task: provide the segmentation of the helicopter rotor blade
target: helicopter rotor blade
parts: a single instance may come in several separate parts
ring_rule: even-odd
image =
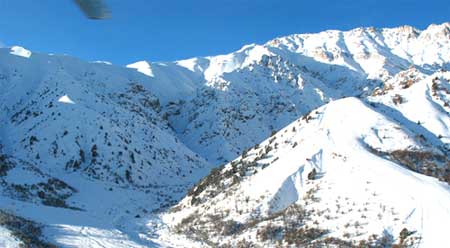
[[[111,13],[107,6],[104,2],[103,0],[74,0],[74,1],[88,18],[93,19],[107,19],[111,17]]]

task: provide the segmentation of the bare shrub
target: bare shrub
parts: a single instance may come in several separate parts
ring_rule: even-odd
[[[397,94],[392,98],[393,103],[397,105],[400,104],[404,103],[404,100],[401,95]]]
[[[264,241],[271,240],[271,241],[277,239],[277,237],[281,234],[283,230],[282,227],[275,226],[269,223],[269,224],[262,228],[257,230],[257,236],[260,240],[264,242]]]
[[[44,248],[56,248],[57,246],[47,242],[43,238],[42,229],[41,231],[42,226],[41,225],[31,221],[15,215],[0,210],[0,225],[5,227],[12,232],[12,235],[16,237],[23,243],[23,247]]]

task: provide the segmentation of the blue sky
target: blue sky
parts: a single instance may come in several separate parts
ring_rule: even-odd
[[[431,23],[442,23],[450,20],[450,5],[447,0],[312,0],[308,1],[302,0],[106,0],[112,12],[112,19],[104,21],[94,21],[86,19],[71,0],[0,0],[0,42],[7,45],[21,45],[31,50],[48,53],[69,54],[87,60],[104,60],[123,65],[140,60],[159,61],[168,61],[198,56],[222,54],[234,51],[248,43],[263,43],[273,38],[294,33],[317,32],[328,29],[338,29],[345,30],[362,26],[390,27],[408,24],[423,29]]]

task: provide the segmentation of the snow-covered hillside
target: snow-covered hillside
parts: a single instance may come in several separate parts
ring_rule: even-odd
[[[113,182],[119,185],[128,184],[145,187],[175,184],[194,181],[200,177],[192,173],[207,167],[207,163],[178,140],[161,113],[160,99],[145,87],[148,83],[146,78],[132,71],[102,64],[86,63],[73,58],[34,54],[29,58],[7,53],[8,49],[3,49],[0,56],[1,72],[0,86],[3,90],[0,97],[2,103],[1,128],[1,141],[5,153],[35,164],[41,169],[58,173],[80,172],[94,178]]]
[[[160,98],[151,91],[148,77],[132,70],[101,63],[89,63],[65,56],[55,56],[28,52],[25,48],[14,47],[0,49],[0,161],[0,198],[2,210],[46,224],[49,229],[43,231],[51,236],[55,244],[96,243],[88,238],[81,238],[104,233],[106,241],[112,243],[111,237],[130,240],[121,229],[122,222],[135,221],[135,217],[175,203],[197,181],[207,174],[212,165],[183,144],[169,125],[161,110]],[[83,232],[79,241],[59,238],[66,236],[78,235]],[[130,243],[124,242],[124,247],[131,247]],[[94,232],[84,227],[89,225]]]
[[[330,100],[348,96],[357,96],[371,94],[373,90],[394,77],[399,73],[413,67],[427,75],[439,70],[450,68],[450,22],[439,25],[431,25],[425,30],[421,31],[409,26],[388,29],[360,28],[344,32],[331,30],[315,34],[300,34],[278,38],[261,45],[252,44],[230,54],[210,57],[196,58],[168,63],[139,62],[130,66],[148,75],[169,92],[173,97],[167,109],[169,121],[184,142],[190,148],[215,164],[227,162],[244,150],[262,141],[275,130],[279,130],[302,115],[326,103]]]
[[[368,102],[352,97],[330,102],[304,116],[225,166],[214,170],[193,189],[183,201],[161,217],[166,226],[159,231],[161,242],[180,247],[204,246],[247,247],[273,246],[310,247],[333,246],[342,247],[357,246],[390,247],[394,244],[417,247],[443,247],[450,242],[447,232],[450,221],[450,161],[448,145],[430,131],[446,124],[446,130],[439,130],[443,137],[449,137],[449,115],[439,115],[439,119],[427,119],[430,129],[410,120],[393,107],[378,103],[378,97]],[[418,97],[423,88],[431,86],[431,82],[425,80],[402,92],[406,101],[418,108],[424,101]],[[438,115],[441,107],[427,94],[430,106],[423,106],[428,115]],[[450,73],[444,76],[448,88]],[[435,177],[427,177],[420,173],[428,174]]]
[[[199,246],[246,242],[270,246],[278,242],[300,242],[293,237],[306,235],[303,244],[314,242],[347,245],[351,242],[414,242],[429,248],[446,241],[441,231],[447,229],[449,188],[438,180],[449,182],[450,98],[450,23],[430,26],[422,31],[407,26],[389,29],[361,28],[348,31],[326,31],[316,34],[300,34],[278,38],[261,45],[252,44],[230,54],[168,62],[137,62],[124,68],[105,62],[85,62],[72,57],[37,53],[18,46],[0,49],[0,224],[0,245],[10,246],[30,242],[61,246],[107,247]],[[227,166],[214,170],[193,189],[183,201],[164,215],[153,214],[175,204],[185,196],[190,188],[221,163]],[[191,223],[196,223],[193,229],[186,228]]]

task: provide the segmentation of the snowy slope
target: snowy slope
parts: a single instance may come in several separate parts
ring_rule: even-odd
[[[1,247],[10,248],[18,247],[21,243],[20,241],[16,239],[8,229],[1,227],[0,228],[0,245]]]
[[[403,241],[432,247],[445,241],[439,230],[430,227],[438,218],[447,220],[448,186],[435,180],[449,181],[449,72],[449,23],[443,23],[420,31],[408,26],[390,29],[361,28],[348,31],[326,31],[316,34],[300,34],[278,38],[261,45],[252,44],[230,54],[168,62],[138,62],[123,68],[104,62],[85,62],[71,57],[36,53],[22,47],[0,48],[0,210],[38,230],[37,241],[65,247],[110,247],[201,246],[250,241],[271,247],[281,237],[287,233],[286,242],[298,242],[292,237],[306,235],[304,243],[325,232],[328,238],[317,241],[338,245],[347,245],[351,242],[397,242],[402,228],[417,232]],[[205,217],[197,226],[212,225],[211,240],[204,239],[205,233],[190,229],[189,234],[179,222],[196,210]],[[0,223],[0,246],[27,242],[13,228]],[[215,167],[233,160],[224,170],[213,170],[185,199],[162,218],[153,214],[174,205],[185,196],[189,188]],[[278,229],[286,220],[293,227],[283,233]],[[305,179],[313,167],[318,173],[313,181]],[[354,213],[362,213],[356,225]],[[197,222],[198,218],[190,218],[183,223]],[[298,229],[302,224],[316,229]],[[440,202],[435,207],[428,202]]]
[[[379,89],[375,90],[373,96],[369,97],[370,100],[376,102],[386,105],[387,108],[402,114],[407,121],[418,123],[430,133],[426,137],[434,136],[440,139],[436,144],[442,143],[447,145],[447,150],[450,142],[450,132],[449,128],[450,124],[449,116],[450,110],[450,72],[437,72],[428,76],[419,72],[416,69],[412,68],[400,73],[393,79],[386,82],[384,91]],[[407,126],[407,123],[402,124]]]
[[[2,104],[1,127],[1,141],[7,154],[13,154],[18,158],[35,163],[42,169],[56,173],[80,172],[93,178],[138,186],[164,185],[173,184],[174,178],[179,178],[178,183],[195,181],[194,170],[206,168],[207,163],[197,155],[180,143],[162,116],[159,98],[143,86],[149,84],[145,77],[131,71],[106,65],[86,63],[72,58],[34,54],[29,58],[11,55],[4,48],[0,57],[0,67],[1,73],[0,86],[3,90],[0,96]]]
[[[449,22],[439,25],[431,25],[425,30],[421,31],[409,26],[388,29],[360,28],[348,31],[331,30],[315,34],[297,34],[275,39],[262,45],[250,44],[230,54],[164,63],[139,62],[129,66],[147,74],[158,84],[163,85],[172,96],[171,103],[162,109],[168,113],[169,121],[185,144],[214,164],[227,162],[245,149],[259,143],[274,130],[279,130],[300,116],[332,100],[347,96],[357,96],[370,94],[374,89],[401,72],[413,66],[423,73],[429,75],[441,69],[449,69],[450,39]]]
[[[426,153],[431,156],[419,162],[416,166],[428,166],[433,163],[436,167],[445,171],[448,181],[450,170],[449,154],[436,138],[425,139],[421,137],[430,135],[428,130],[415,123],[406,123],[393,112],[385,111],[386,106],[376,105],[352,97],[329,103],[298,120],[219,170],[214,171],[197,185],[182,202],[162,217],[163,222],[168,225],[159,232],[163,240],[177,246],[184,246],[180,243],[173,243],[173,234],[181,235],[180,239],[187,239],[195,245],[208,245],[213,246],[229,244],[233,246],[245,243],[257,245],[272,246],[276,244],[298,246],[326,244],[340,246],[367,244],[378,246],[384,244],[414,244],[420,247],[442,247],[449,242],[447,232],[450,221],[450,188],[447,183],[412,171],[406,164],[402,164],[396,155],[401,151],[420,156]],[[405,227],[412,235],[403,241],[400,234]],[[447,115],[442,117],[446,122],[450,119]]]
[[[144,247],[149,243],[142,243],[133,228],[140,216],[157,209],[167,207],[181,198],[188,188],[209,172],[211,165],[181,142],[166,120],[161,110],[161,102],[164,96],[153,89],[149,78],[133,70],[109,65],[104,63],[90,63],[66,56],[55,56],[28,52],[23,48],[0,49],[0,156],[0,195],[1,209],[43,224],[43,234],[55,245],[97,247],[105,246]]]

